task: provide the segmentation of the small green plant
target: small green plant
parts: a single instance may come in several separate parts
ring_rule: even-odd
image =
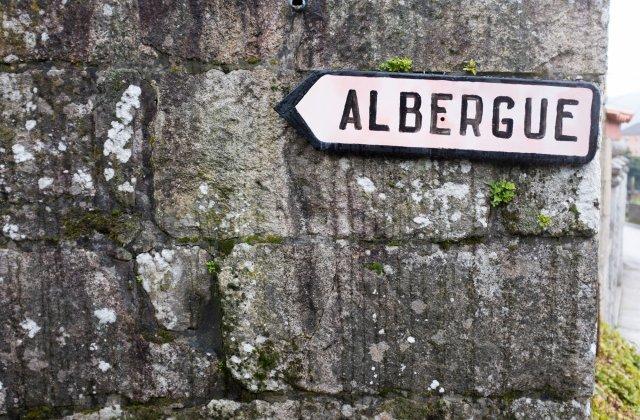
[[[542,213],[539,213],[537,217],[538,225],[543,229],[547,229],[551,224],[552,220],[551,216],[546,215]]]
[[[592,419],[628,419],[640,417],[640,355],[633,346],[608,324],[600,322],[600,346],[596,361],[596,382],[594,395],[592,399]]]
[[[206,262],[207,271],[211,274],[215,274],[219,272],[220,268],[219,264],[216,261],[212,260],[211,260]]]
[[[474,59],[470,59],[470,60],[465,62],[464,64],[463,70],[474,75],[478,74],[477,73],[477,63]]]
[[[412,59],[405,57],[394,57],[384,62],[379,66],[379,70],[383,71],[392,72],[410,72],[412,69]]]
[[[143,279],[141,275],[137,275],[135,278],[137,284],[138,283],[140,285],[144,284],[143,283]]]
[[[502,180],[498,180],[500,181],[495,181],[489,184],[490,190],[490,194],[491,206],[495,207],[502,204],[507,204],[512,201],[515,196],[516,192],[516,187],[515,183],[508,181]]]
[[[366,265],[364,266],[368,269],[378,274],[378,275],[382,275],[384,271],[384,268],[382,263],[378,262],[373,262]]]

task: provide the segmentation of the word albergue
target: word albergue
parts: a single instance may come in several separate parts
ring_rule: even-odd
[[[399,92],[399,98],[397,131],[404,133],[418,133],[422,128],[423,115],[421,95],[416,92]],[[459,132],[461,136],[466,135],[469,128],[473,129],[473,134],[477,137],[481,136],[480,125],[483,119],[484,103],[482,96],[470,94],[462,94],[460,99]],[[508,139],[512,137],[514,128],[514,118],[504,117],[505,111],[513,109],[516,105],[515,100],[509,96],[496,96],[491,103],[491,134],[498,138]],[[542,98],[538,105],[539,115],[537,128],[532,127],[533,98],[526,97],[523,104],[518,104],[523,108],[524,118],[524,124],[523,135],[529,139],[541,139],[546,136],[548,114],[547,110],[549,102],[548,98]],[[443,107],[443,102],[452,100],[454,95],[447,93],[431,93],[430,98],[430,105],[427,111],[429,115],[429,133],[437,135],[451,135],[452,128],[439,126],[439,121],[446,121],[447,108]],[[552,124],[554,128],[554,139],[560,141],[577,141],[577,137],[563,133],[563,121],[574,117],[570,107],[580,105],[577,99],[558,98],[554,104],[556,110],[554,120]],[[353,124],[354,129],[362,130],[362,120],[360,116],[360,107],[356,90],[350,89],[347,95],[339,125],[340,130],[345,130],[348,124]],[[368,115],[368,131],[390,131],[389,125],[378,123],[378,94],[377,90],[371,90],[369,94]],[[413,123],[408,123],[408,115],[413,115]],[[470,112],[470,103],[473,103],[474,112]]]

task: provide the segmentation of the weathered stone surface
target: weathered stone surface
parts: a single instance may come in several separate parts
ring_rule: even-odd
[[[138,32],[137,2],[125,0],[106,2],[93,0],[77,2],[73,1],[56,1],[32,2],[21,0],[11,0],[0,6],[2,17],[2,25],[0,33],[0,57],[5,64],[42,60],[58,60],[76,62],[106,61],[119,57],[134,57],[140,43]]]
[[[581,167],[564,167],[546,170],[530,170],[514,169],[508,174],[508,178],[516,183],[518,190],[515,198],[502,213],[507,228],[511,233],[527,235],[538,234],[546,234],[554,236],[576,235],[587,236],[593,236],[599,229],[599,200],[600,192],[599,187],[600,171],[598,159],[594,159],[591,164]],[[549,216],[550,220],[548,226],[540,222],[540,215]]]
[[[595,258],[599,185],[597,161],[583,167],[515,167],[507,164],[326,154],[315,150],[277,115],[273,108],[312,68],[372,69],[392,56],[410,56],[417,71],[461,71],[463,60],[477,59],[481,72],[501,72],[522,77],[581,78],[600,82],[605,69],[607,1],[540,2],[468,1],[361,1],[309,0],[305,12],[294,13],[284,1],[36,1],[11,1],[0,4],[0,230],[0,415],[72,415],[76,418],[196,416],[352,418],[588,417],[595,336]],[[515,182],[519,192],[511,204],[491,209],[488,183],[502,179]],[[550,226],[540,227],[538,215],[551,216]]]
[[[273,92],[269,85],[277,82],[276,75],[267,71],[235,71],[228,74],[212,70],[203,75],[190,77],[178,87],[173,76],[162,81],[159,97],[161,104],[153,160],[155,166],[154,185],[157,221],[173,236],[188,237],[199,234],[221,238],[271,234],[282,236],[314,234],[344,237],[353,236],[370,239],[384,237],[388,238],[417,237],[438,240],[455,240],[485,234],[488,222],[488,201],[486,184],[493,176],[490,167],[474,166],[466,161],[452,163],[417,160],[383,159],[332,156],[316,151],[286,128],[273,109],[282,94]],[[247,107],[255,110],[250,117],[238,118]],[[184,91],[191,93],[191,99],[184,98]]]
[[[325,398],[271,402],[258,400],[247,403],[240,403],[230,400],[212,400],[203,411],[212,418],[234,419],[272,418],[279,419],[302,418],[406,419],[419,419],[430,418],[451,419],[483,417],[528,419],[526,418],[588,418],[590,409],[588,401],[573,400],[563,403],[527,398],[516,399],[510,404],[503,405],[491,399],[420,399],[414,400],[402,397],[386,399],[367,397],[347,402]]]
[[[219,386],[220,377],[215,355],[194,349],[186,338],[156,336],[153,315],[148,312],[143,294],[132,275],[133,263],[109,259],[95,252],[69,248],[38,248],[27,251],[0,249],[0,313],[3,339],[0,345],[0,375],[6,408],[11,413],[38,406],[62,406],[89,407],[104,401],[106,395],[116,393],[136,401],[144,401],[157,397],[197,399]]]
[[[591,393],[592,365],[595,354],[595,241],[515,240],[507,248],[501,243],[458,246],[445,250],[437,245],[419,244],[386,245],[311,240],[282,245],[236,245],[219,276],[225,318],[223,328],[228,367],[235,378],[252,391],[297,389],[334,394],[343,392],[380,393],[390,388],[418,392],[428,389],[432,394],[496,396],[534,389],[564,396],[587,396]]]
[[[211,276],[207,271],[206,263],[211,258],[207,252],[197,247],[177,247],[164,249],[159,252],[154,251],[138,254],[136,258],[138,276],[136,280],[142,283],[143,288],[148,294],[155,311],[156,319],[167,329],[177,331],[184,331],[188,329],[196,329],[202,308],[210,299]]]

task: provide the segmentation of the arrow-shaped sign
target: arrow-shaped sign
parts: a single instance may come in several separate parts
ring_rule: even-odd
[[[595,154],[599,129],[600,93],[594,85],[584,82],[531,80],[527,79],[374,72],[336,71],[322,71],[313,73],[305,80],[276,107],[277,112],[288,121],[318,149],[336,151],[376,152],[396,154],[479,159],[494,159],[542,163],[588,163]]]

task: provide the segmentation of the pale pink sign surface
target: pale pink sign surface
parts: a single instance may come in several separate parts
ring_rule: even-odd
[[[325,143],[333,143],[440,149],[450,149],[585,157],[589,152],[591,129],[593,91],[587,87],[575,86],[553,86],[538,84],[495,83],[491,82],[384,77],[366,77],[326,74],[319,78],[295,107],[317,139]],[[416,133],[400,132],[400,92],[416,92],[421,98],[422,128]],[[473,129],[469,126],[465,135],[460,134],[462,94],[481,96],[483,104],[482,119],[479,126],[480,136],[476,137]],[[492,134],[492,121],[494,114],[494,98],[506,95],[514,100],[514,108],[508,109],[503,103],[499,108],[499,119],[513,119],[513,131],[510,138],[499,138]],[[537,132],[540,124],[541,99],[547,99],[546,132],[542,139],[530,139],[525,136],[525,100],[531,98],[532,107],[531,122],[532,131]],[[340,124],[349,90],[356,90],[361,121],[360,131],[351,122],[340,130]],[[438,105],[446,109],[446,113],[438,113],[437,128],[451,129],[448,135],[430,133],[431,113],[431,97],[433,93],[452,94],[452,100],[440,100]],[[579,101],[577,105],[565,105],[563,110],[573,115],[562,119],[562,135],[576,137],[576,141],[560,141],[555,138],[557,104],[559,99]],[[377,123],[388,125],[389,131],[369,131],[369,119],[370,93],[373,89],[377,92]],[[468,116],[476,116],[475,103],[471,101],[467,112]],[[407,113],[407,125],[415,123],[415,114]],[[410,107],[414,104],[410,98],[406,104]],[[502,122],[498,128],[506,129]]]

